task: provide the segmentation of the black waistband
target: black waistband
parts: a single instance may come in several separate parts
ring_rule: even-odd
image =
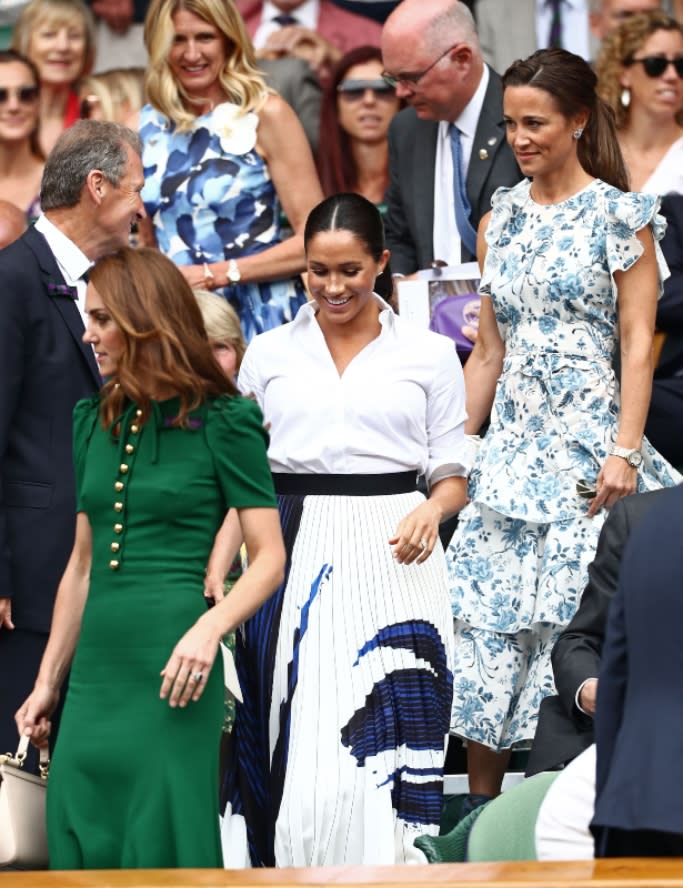
[[[371,496],[396,494],[411,492],[417,490],[417,473],[413,471],[381,474],[306,474],[272,473],[277,494],[314,495]]]

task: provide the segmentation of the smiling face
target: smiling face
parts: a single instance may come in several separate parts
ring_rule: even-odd
[[[101,374],[105,378],[116,376],[121,358],[125,350],[126,345],[123,333],[111,316],[95,286],[91,282],[87,285],[85,308],[87,319],[86,329],[83,338],[83,342],[92,345]]]
[[[389,88],[381,79],[382,65],[377,59],[351,66],[344,75],[341,85],[354,86],[353,81],[359,82],[364,81],[358,90],[337,93],[337,107],[340,126],[353,139],[361,142],[372,143],[383,142],[386,138],[391,119],[398,112],[400,103],[393,89]],[[369,85],[376,85],[377,89],[373,91]]]
[[[577,162],[577,144],[572,134],[578,128],[585,126],[587,115],[581,115],[568,120],[559,110],[552,96],[543,90],[529,86],[512,86],[505,89],[503,104],[507,139],[523,174],[528,177],[539,177],[561,173]]]
[[[385,250],[378,261],[374,259],[363,242],[351,231],[340,229],[319,232],[310,238],[307,247],[308,287],[319,308],[318,319],[323,331],[331,325],[353,324],[362,327],[378,315],[372,295],[376,277],[382,272],[389,258],[389,252]]]
[[[145,217],[146,213],[140,194],[144,184],[144,176],[141,159],[130,146],[125,145],[128,159],[124,174],[117,187],[102,177],[96,188],[100,202],[97,212],[98,255],[128,245],[131,225]]]
[[[38,126],[39,105],[38,85],[30,68],[17,60],[0,64],[0,99],[4,99],[0,104],[0,142],[20,142],[28,139]]]
[[[215,106],[226,100],[219,80],[219,76],[226,62],[226,38],[217,28],[189,11],[181,8],[172,15],[175,34],[174,40],[168,56],[168,63],[172,74],[188,95],[193,98],[203,99]]]
[[[30,37],[28,56],[38,68],[42,83],[57,86],[71,85],[83,74],[86,48],[86,26],[80,14],[75,14],[67,19],[53,19],[46,17],[38,21]]]
[[[666,118],[675,116],[683,105],[683,79],[679,77],[673,65],[668,65],[660,76],[652,78],[648,76],[642,64],[637,62],[623,69],[620,80],[621,85],[631,90],[631,108],[639,106],[647,109],[649,113]],[[633,55],[635,60],[650,57],[662,57],[670,60],[683,57],[683,35],[677,30],[659,30],[650,35]]]

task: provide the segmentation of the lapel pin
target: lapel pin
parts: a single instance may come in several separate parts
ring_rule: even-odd
[[[495,145],[497,141],[496,137],[493,137],[488,140],[488,144],[489,146],[493,146]]]
[[[489,155],[488,154],[487,150],[483,148],[479,150],[479,159],[482,160],[487,160]]]

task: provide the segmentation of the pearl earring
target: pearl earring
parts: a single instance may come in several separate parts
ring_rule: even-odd
[[[625,87],[621,93],[620,100],[621,104],[624,108],[628,108],[630,104],[631,98],[631,92],[629,88]]]
[[[584,129],[583,127],[580,127],[575,130],[574,130],[572,134],[574,139],[578,141],[581,137],[583,133]]]

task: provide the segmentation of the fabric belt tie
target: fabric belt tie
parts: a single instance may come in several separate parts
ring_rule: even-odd
[[[272,473],[276,494],[289,495],[328,495],[351,496],[378,496],[414,492],[417,488],[417,471],[377,474],[312,474]]]

